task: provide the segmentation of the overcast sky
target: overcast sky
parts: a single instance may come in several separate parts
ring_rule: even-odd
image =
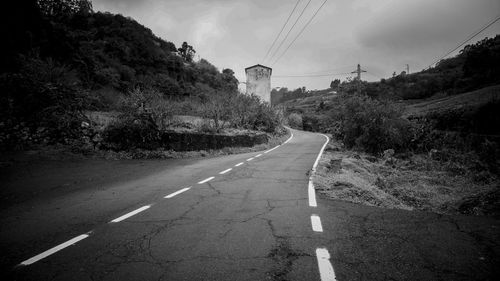
[[[131,17],[152,30],[158,36],[179,46],[185,41],[192,45],[200,57],[205,58],[220,69],[232,68],[241,82],[245,81],[244,68],[259,63],[273,67],[272,87],[284,86],[293,89],[304,85],[309,89],[326,89],[333,78],[345,79],[348,75],[281,78],[277,76],[295,76],[345,73],[355,70],[357,62],[368,72],[363,74],[363,80],[373,81],[390,76],[395,71],[399,74],[409,64],[411,72],[421,70],[456,46],[500,14],[500,1],[496,0],[328,0],[307,28],[277,63],[272,64],[325,0],[311,0],[304,13],[275,57],[269,61],[262,60],[298,0],[92,0],[94,10],[116,13]],[[470,42],[500,34],[500,20]],[[301,0],[281,36],[282,39],[309,0]]]

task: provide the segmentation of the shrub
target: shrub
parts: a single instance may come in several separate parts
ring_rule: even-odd
[[[341,124],[340,128],[340,132],[345,146],[349,148],[357,147],[371,153],[378,153],[388,149],[402,150],[407,148],[408,142],[410,139],[410,126],[409,122],[401,117],[401,110],[393,105],[366,97],[354,96],[347,99],[339,115]]]
[[[150,149],[155,149],[159,147],[160,139],[160,133],[154,121],[146,114],[142,114],[140,115],[122,115],[120,119],[106,128],[102,134],[105,145],[108,148],[115,150],[129,150],[137,148]]]
[[[293,128],[298,129],[302,129],[303,127],[303,123],[302,116],[299,114],[295,113],[291,113],[288,117],[288,125]]]
[[[311,131],[316,132],[320,131],[320,116],[313,115],[311,114],[306,114],[308,115],[303,115],[303,129],[307,131]]]
[[[20,63],[20,73],[5,73],[0,76],[0,116],[2,131],[0,138],[0,146],[7,148],[15,146],[21,147],[26,144],[45,142],[56,143],[67,143],[81,136],[81,125],[83,121],[88,121],[81,111],[87,100],[87,93],[78,87],[78,81],[74,76],[74,72],[69,68],[50,59],[44,60],[34,57],[23,57]]]
[[[254,95],[246,95],[238,93],[230,95],[226,95],[224,99],[225,108],[228,110],[225,115],[230,126],[237,128],[241,128],[255,130],[260,130],[271,133],[276,132],[283,122],[283,116],[282,111],[276,109],[265,103],[261,102],[258,96]]]
[[[148,114],[150,118],[154,121],[159,130],[164,130],[170,122],[174,114],[174,104],[164,98],[162,93],[153,88],[144,89],[136,88],[129,92],[128,95],[123,98],[121,102],[121,110],[127,115],[134,116],[137,114]]]
[[[270,105],[260,103],[258,109],[258,110],[254,116],[253,127],[254,130],[259,130],[264,131],[269,133],[273,133],[277,131],[281,124],[281,117],[279,112],[273,109]]]

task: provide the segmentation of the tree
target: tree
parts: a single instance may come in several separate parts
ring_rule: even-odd
[[[193,60],[194,55],[196,52],[193,47],[186,42],[183,42],[182,47],[178,49],[178,51],[181,56],[184,60],[188,62],[192,62]]]
[[[76,14],[88,14],[92,12],[92,3],[88,0],[38,0],[38,4],[43,14],[50,17],[59,19],[72,16]]]
[[[223,89],[229,92],[237,92],[238,88],[238,84],[239,82],[235,76],[234,75],[234,71],[231,69],[227,68],[222,70],[222,79],[224,82]]]
[[[331,81],[330,86],[331,89],[337,89],[341,82],[339,79],[334,79],[336,80]]]

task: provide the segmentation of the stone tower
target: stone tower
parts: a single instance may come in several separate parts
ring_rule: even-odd
[[[245,67],[246,79],[247,77],[246,84],[246,93],[250,95],[251,94],[255,94],[260,97],[261,101],[269,103],[271,102],[270,91],[271,93],[271,80],[272,68],[267,67],[259,64],[246,68]]]

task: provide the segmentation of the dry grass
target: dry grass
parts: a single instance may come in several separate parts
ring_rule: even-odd
[[[415,103],[415,101],[409,101],[405,109],[404,116],[406,117],[415,116],[423,116],[435,112],[442,112],[448,110],[455,110],[465,108],[475,108],[485,104],[494,100],[500,100],[500,84],[495,86],[487,87],[482,89],[462,94],[435,99],[421,100]]]
[[[373,206],[411,210],[422,210],[434,212],[451,214],[462,213],[478,215],[498,214],[498,200],[499,179],[495,178],[480,182],[476,181],[468,174],[450,172],[443,163],[432,159],[426,155],[411,155],[407,159],[385,158],[377,158],[366,154],[338,149],[338,144],[330,144],[321,159],[314,180],[316,188],[319,192],[331,198]]]

